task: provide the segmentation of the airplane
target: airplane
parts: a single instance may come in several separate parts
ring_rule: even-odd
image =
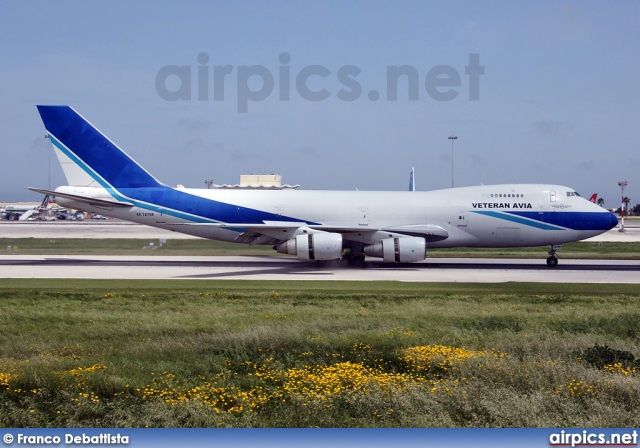
[[[589,199],[589,201],[595,204],[596,202],[597,204],[597,193],[594,193]]]
[[[42,211],[50,208],[50,196],[46,193],[44,198],[40,205],[34,206],[35,205],[15,204],[10,204],[5,206],[1,211],[3,218],[9,220],[17,220],[24,221],[34,215],[38,215]]]
[[[66,105],[38,105],[38,110],[69,185],[57,187],[54,191],[35,188],[29,190],[54,195],[60,205],[209,239],[256,245],[272,245],[279,253],[291,255],[304,260],[335,260],[343,258],[355,263],[364,261],[366,257],[377,257],[389,262],[409,263],[425,260],[428,248],[481,247],[489,248],[551,246],[546,264],[552,268],[558,265],[557,251],[562,244],[592,237],[616,227],[618,221],[615,215],[583,198],[573,188],[557,185],[517,184],[473,186],[421,192],[382,191],[251,190],[174,188],[160,182],[74,110]]]

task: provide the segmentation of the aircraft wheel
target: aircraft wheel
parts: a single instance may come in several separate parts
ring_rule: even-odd
[[[558,259],[555,257],[551,257],[547,258],[547,265],[550,267],[556,267],[558,264]]]
[[[365,255],[363,254],[359,254],[355,255],[351,255],[348,259],[350,264],[355,266],[359,266],[363,264],[365,259]]]

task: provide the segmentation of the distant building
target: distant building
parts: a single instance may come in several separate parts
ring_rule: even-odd
[[[214,186],[220,189],[237,189],[260,190],[273,190],[296,189],[300,186],[299,184],[293,185],[286,184],[284,185],[281,184],[282,176],[278,174],[244,174],[240,176],[240,183],[232,185],[226,184],[220,185],[214,184]]]

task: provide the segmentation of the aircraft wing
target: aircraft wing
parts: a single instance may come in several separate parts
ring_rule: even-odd
[[[205,226],[242,230],[235,241],[252,244],[270,244],[292,238],[298,229],[305,228],[323,232],[330,232],[344,234],[353,233],[364,234],[362,233],[388,232],[407,236],[422,237],[428,242],[440,241],[448,238],[449,234],[444,228],[434,225],[418,225],[396,226],[380,228],[365,228],[358,226],[336,226],[310,225],[304,222],[291,222],[267,221],[263,224],[247,223],[189,223],[167,224],[171,226]]]
[[[134,204],[126,202],[121,202],[113,200],[93,198],[85,196],[70,194],[66,193],[62,193],[50,190],[27,187],[27,189],[36,192],[52,196],[60,197],[69,199],[78,202],[96,206],[109,207],[121,207],[128,208],[133,207]]]
[[[408,225],[406,226],[400,226],[386,227],[380,230],[396,233],[399,233],[407,236],[424,237],[427,242],[432,242],[444,240],[449,237],[449,233],[442,227],[434,225]]]
[[[253,245],[258,244],[264,245],[271,244],[275,244],[292,238],[297,229],[304,227],[308,228],[307,223],[301,222],[268,222],[264,224],[258,224],[252,223],[248,224],[236,223],[166,223],[167,227],[180,227],[185,226],[189,227],[194,226],[201,227],[224,228],[239,231],[238,235],[234,240],[234,242]]]

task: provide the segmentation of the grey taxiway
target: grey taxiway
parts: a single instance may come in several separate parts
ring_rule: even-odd
[[[541,282],[578,283],[640,283],[640,261],[618,260],[585,260],[561,259],[558,268],[548,268],[543,259],[477,259],[429,258],[423,262],[408,264],[395,264],[372,259],[355,268],[340,262],[308,262],[293,258],[273,257],[129,256],[30,256],[8,253],[0,256],[0,278],[75,278],[98,279],[228,279],[281,280],[339,280],[350,281],[387,280],[413,282]],[[46,223],[1,223],[0,232],[4,238],[138,238],[145,240],[192,237],[149,227],[118,222]],[[593,239],[593,241],[640,241],[640,228],[627,228],[626,233],[615,229]]]

